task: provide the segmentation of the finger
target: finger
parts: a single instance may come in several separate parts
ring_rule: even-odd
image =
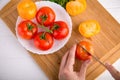
[[[84,61],[82,65],[81,64],[81,68],[79,74],[80,75],[84,77],[85,77],[86,71],[86,70],[88,66],[91,62],[90,58],[89,60]]]
[[[73,65],[75,61],[75,56],[76,48],[76,44],[73,45],[73,46],[69,51],[67,62],[67,63],[65,67],[70,70],[73,70]]]
[[[114,78],[117,78],[117,75],[120,75],[120,72],[116,70],[113,66],[108,63],[105,64],[105,65],[107,69],[111,74]]]
[[[68,51],[67,51],[64,56],[63,56],[61,61],[60,68],[59,72],[60,72],[64,69],[66,62],[68,54]]]

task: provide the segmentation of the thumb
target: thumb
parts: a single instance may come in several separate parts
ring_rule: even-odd
[[[81,75],[85,77],[86,71],[87,68],[91,61],[90,59],[85,61],[84,61],[82,65],[81,64],[81,68],[79,74],[80,75]]]

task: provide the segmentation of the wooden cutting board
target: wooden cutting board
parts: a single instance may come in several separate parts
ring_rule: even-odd
[[[32,54],[34,53],[30,52],[29,53],[40,67],[43,70],[50,80],[58,80],[58,75],[60,63],[61,59],[64,54],[75,42],[75,40],[85,40],[83,39],[90,41],[93,45],[95,52],[94,56],[95,54],[101,61],[105,62],[108,61],[111,63],[115,62],[119,57],[120,59],[120,24],[117,22],[115,20],[98,2],[97,0],[87,0],[87,7],[86,11],[79,15],[74,17],[71,17],[72,19],[73,26],[72,35],[68,42],[67,43],[63,48],[56,52],[52,54],[44,55]],[[17,3],[20,1],[18,0],[11,0],[11,2],[3,8],[1,12],[0,10],[0,16],[3,20],[8,26],[13,33],[15,34],[15,26],[16,20],[18,16],[18,14],[16,9]],[[81,36],[78,31],[78,27],[80,23],[87,20],[92,20],[90,19],[96,20],[100,23],[101,27],[101,29],[100,33],[93,37],[89,39],[87,39]],[[93,80],[106,69],[94,60],[93,61],[89,66],[87,70],[86,79],[89,80]],[[75,70],[78,70],[80,66],[81,62],[76,59]],[[0,26],[0,27],[4,27],[5,26]],[[62,18],[62,15],[61,16]]]

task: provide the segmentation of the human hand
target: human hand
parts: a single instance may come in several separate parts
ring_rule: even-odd
[[[116,70],[113,66],[107,63],[105,65],[107,69],[111,74],[115,80],[120,80],[120,72]]]
[[[60,80],[85,80],[85,78],[86,70],[88,66],[91,61],[92,60],[87,60],[82,63],[80,71],[78,72],[73,71],[73,66],[75,61],[75,57],[76,45],[74,45],[71,49],[66,52],[62,59],[59,72],[59,77],[58,75],[59,79]]]

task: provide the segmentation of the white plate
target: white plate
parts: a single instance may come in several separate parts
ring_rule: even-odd
[[[69,39],[71,35],[72,29],[72,22],[70,17],[67,12],[66,12],[64,8],[57,4],[49,1],[40,1],[35,3],[37,5],[37,9],[38,9],[44,6],[48,6],[48,7],[52,8],[56,15],[56,17],[55,21],[61,21],[59,20],[64,21],[67,23],[67,24],[69,28],[69,33],[67,37],[65,39],[61,40],[55,40],[54,38],[54,43],[52,47],[53,48],[49,48],[51,49],[45,51],[38,49],[34,46],[33,40],[27,40],[23,39],[18,35],[17,28],[19,23],[25,19],[22,19],[19,15],[16,23],[16,30],[15,28],[16,32],[16,35],[18,39],[18,40],[22,45],[24,48],[34,53],[41,54],[47,54],[55,52],[60,49],[66,44]],[[37,23],[36,19],[31,20],[34,21],[36,23]]]

